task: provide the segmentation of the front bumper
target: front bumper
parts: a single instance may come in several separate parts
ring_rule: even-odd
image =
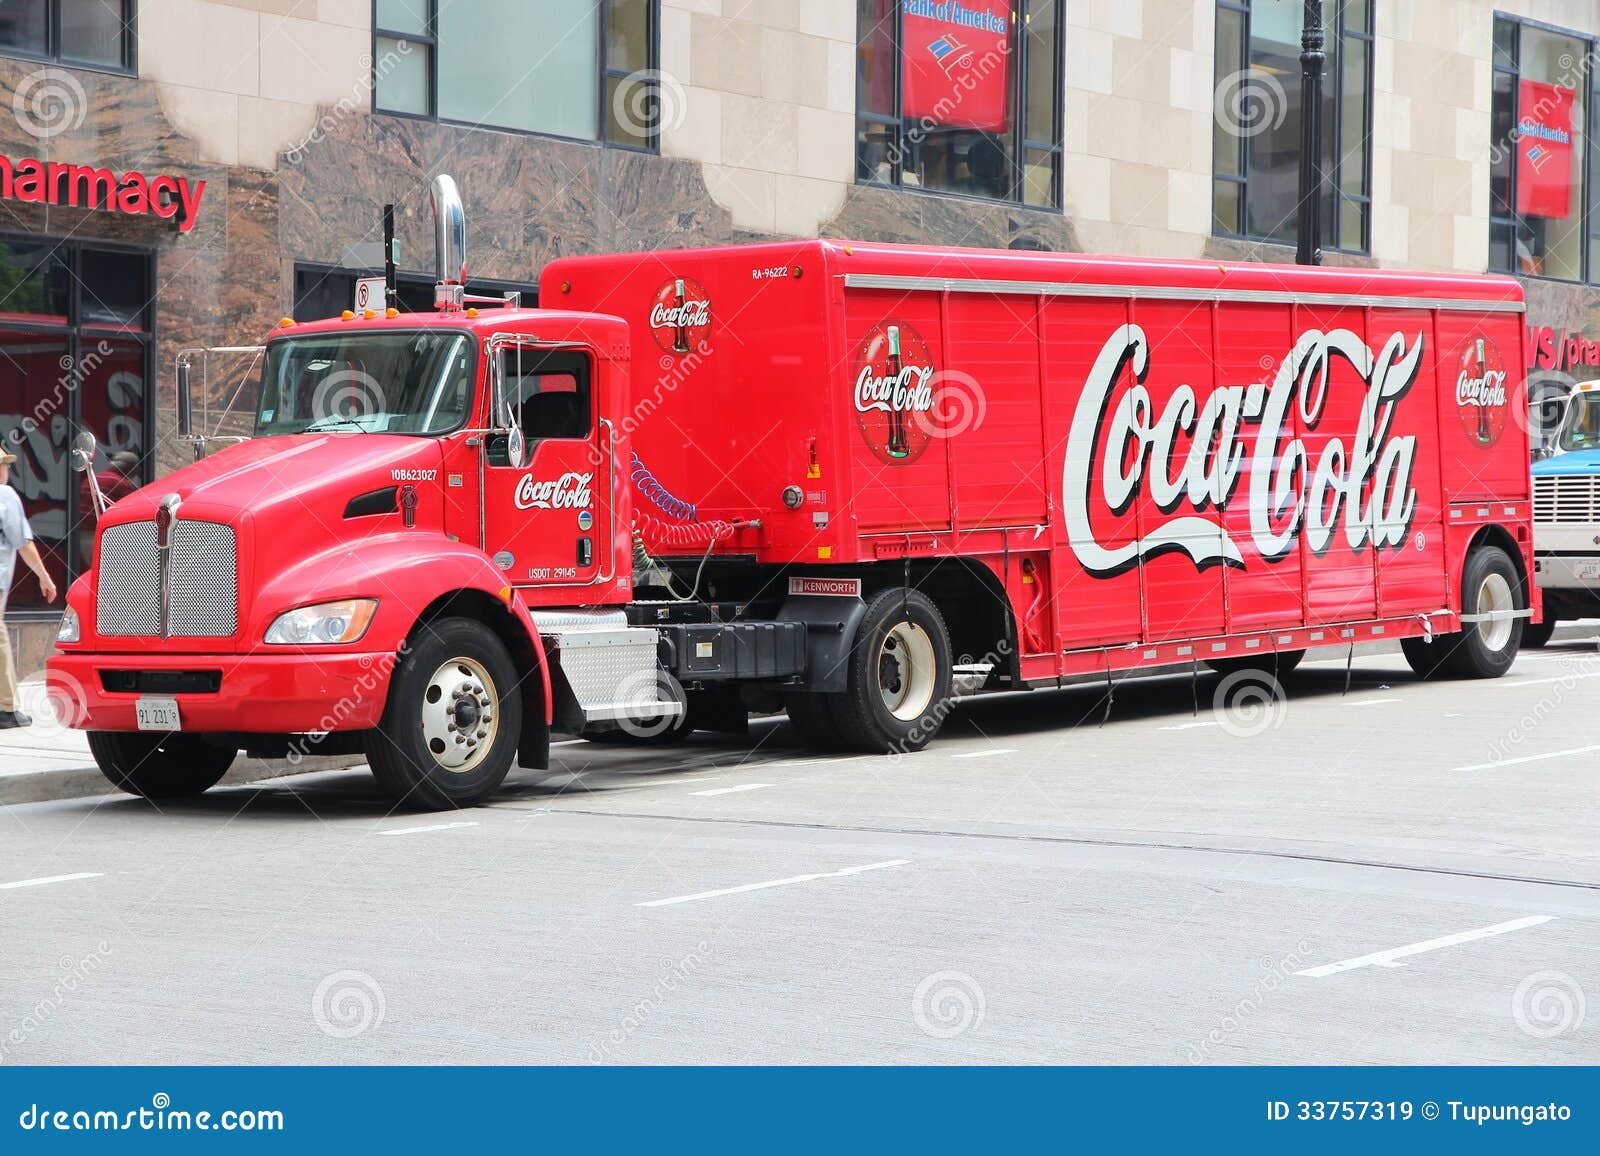
[[[383,712],[395,656],[392,652],[376,654],[121,654],[62,652],[47,659],[47,683],[51,704],[65,723],[79,729],[121,731],[136,730],[135,703],[143,694],[177,699],[184,732],[239,732],[278,734],[360,730],[375,727]],[[220,686],[216,692],[108,691],[103,678],[104,672],[134,672],[168,676],[191,671],[221,671]]]
[[[1580,592],[1600,597],[1600,550],[1589,556],[1535,552],[1535,584],[1542,589]]]

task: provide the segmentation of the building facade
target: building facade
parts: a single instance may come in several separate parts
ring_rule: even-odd
[[[425,308],[433,277],[428,182],[440,171],[457,177],[469,212],[469,267],[480,289],[532,292],[542,265],[564,254],[809,236],[1221,259],[1292,260],[1299,140],[1299,0],[516,0],[22,0],[0,7],[0,434],[19,457],[12,475],[60,585],[87,567],[93,546],[90,500],[68,465],[72,436],[88,428],[101,444],[96,473],[114,494],[182,464],[187,449],[174,438],[173,373],[180,350],[258,344],[281,316],[323,316],[350,306],[356,280],[381,262],[381,207],[396,204],[402,302]],[[1530,341],[1541,373],[1578,375],[1600,359],[1600,276],[1600,151],[1589,147],[1600,101],[1600,0],[1328,0],[1324,233],[1330,262],[1517,274],[1528,286]],[[205,362],[202,383],[210,429],[248,429],[250,354]],[[23,575],[9,612],[24,667],[35,668],[53,633],[52,614]]]

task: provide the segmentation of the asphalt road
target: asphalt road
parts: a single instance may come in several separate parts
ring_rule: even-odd
[[[1347,694],[1343,660],[1307,663],[1273,702],[1209,676],[1124,683],[1103,726],[1101,691],[1089,688],[966,703],[930,750],[903,758],[821,758],[798,749],[782,719],[757,723],[747,741],[706,737],[662,751],[565,744],[551,773],[517,771],[494,806],[448,816],[390,815],[363,772],[328,773],[224,790],[165,812],[123,797],[0,809],[0,1062],[442,1062],[1596,1062],[1599,1052],[1600,934],[1600,657],[1591,641],[1525,653],[1509,677],[1494,683],[1416,683],[1397,656],[1357,657]]]

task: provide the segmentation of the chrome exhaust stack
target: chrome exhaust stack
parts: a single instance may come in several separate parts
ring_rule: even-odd
[[[431,201],[434,216],[437,277],[435,291],[435,308],[444,311],[460,311],[465,306],[466,262],[466,229],[464,209],[456,183],[450,175],[440,174],[432,182]]]

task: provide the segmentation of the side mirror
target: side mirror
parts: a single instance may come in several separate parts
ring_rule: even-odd
[[[507,354],[505,349],[500,348],[491,361],[491,394],[492,424],[496,432],[505,434],[506,464],[512,468],[521,469],[528,465],[528,447],[520,425],[519,417],[512,407],[506,384],[505,361]]]
[[[71,457],[71,464],[75,472],[84,473],[91,471],[97,446],[94,434],[87,430],[83,430],[75,437]]]
[[[176,402],[177,432],[180,437],[189,438],[192,434],[192,414],[190,380],[190,364],[186,357],[180,356],[176,371]]]
[[[523,432],[520,427],[512,427],[509,431],[507,437],[507,454],[510,466],[515,469],[523,469],[527,465],[528,457],[528,449]]]

